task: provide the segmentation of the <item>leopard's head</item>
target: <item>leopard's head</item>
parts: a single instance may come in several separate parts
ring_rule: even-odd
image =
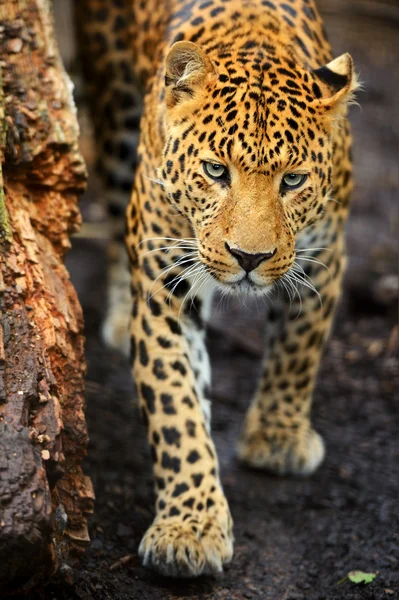
[[[352,60],[349,54],[345,54],[316,70],[306,70],[288,58],[267,55],[262,49],[252,48],[244,54],[242,50],[210,58],[200,47],[190,42],[177,42],[170,48],[165,67],[165,144],[161,174],[168,199],[175,208],[189,219],[198,243],[199,258],[213,278],[228,289],[264,293],[294,265],[296,235],[322,216],[331,191],[332,169],[332,134],[345,112],[356,85]]]

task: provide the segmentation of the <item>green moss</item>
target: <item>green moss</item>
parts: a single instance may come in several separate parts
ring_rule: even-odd
[[[2,164],[6,139],[7,124],[6,124],[4,104],[4,98],[1,67],[0,68],[0,244],[4,246],[4,243],[11,243],[12,239],[12,232],[8,212],[6,207],[2,171]]]

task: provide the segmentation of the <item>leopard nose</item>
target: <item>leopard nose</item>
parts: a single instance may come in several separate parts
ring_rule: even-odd
[[[259,264],[270,259],[276,254],[277,248],[275,248],[272,252],[262,253],[248,253],[241,250],[237,248],[233,248],[229,246],[226,241],[225,246],[230,253],[237,261],[244,271],[248,273],[253,270],[257,268]]]

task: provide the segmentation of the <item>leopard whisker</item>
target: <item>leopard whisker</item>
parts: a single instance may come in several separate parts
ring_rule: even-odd
[[[196,289],[196,294],[199,294],[200,290],[202,289],[206,282],[210,280],[210,277],[208,273],[204,270],[203,269],[202,280],[200,275],[197,279],[197,282],[199,286],[197,290]],[[192,304],[194,299],[195,298],[192,298]],[[200,281],[202,281],[201,285],[200,282]]]
[[[283,275],[279,281],[283,287],[289,299],[290,307],[291,309],[293,296],[292,295],[291,283],[287,273]]]
[[[150,181],[160,185],[161,187],[165,187],[165,182],[164,182],[160,179],[148,177],[149,176],[144,175],[144,179],[145,178]]]
[[[305,252],[322,251],[330,251],[331,253],[331,248],[321,247],[315,247],[313,248],[297,248],[295,249],[295,253],[297,254]]]
[[[187,279],[189,275],[190,276],[196,275],[200,273],[202,273],[201,272],[203,268],[203,264],[199,262],[198,264],[194,266],[195,268],[189,274],[185,274],[184,279]],[[190,285],[189,289],[185,295],[182,302],[181,303],[178,315],[178,320],[180,320],[181,312],[189,295],[192,293],[192,288],[194,287]]]
[[[152,283],[149,292],[151,293],[152,288],[159,278],[164,276],[168,274],[172,270],[179,267],[184,264],[196,260],[195,256],[188,257],[187,255],[182,256],[177,262],[162,269],[155,279]],[[168,285],[170,285],[175,280],[171,280],[173,281],[165,284],[150,296],[150,299],[158,292]],[[193,265],[190,265],[184,269],[183,272],[187,269]],[[181,274],[180,272],[176,277]]]
[[[321,261],[313,257],[305,256],[301,256],[296,258],[298,259],[296,260],[301,260],[306,262],[313,263],[320,266],[324,268],[331,274],[330,268]]]
[[[286,276],[286,281],[290,288],[293,293],[293,296],[292,301],[296,300],[295,299],[295,296],[298,296],[299,302],[299,310],[294,320],[296,320],[300,315],[302,311],[303,305],[302,299],[299,288],[296,284],[295,280],[291,279],[291,274],[292,273],[288,272],[284,275]],[[290,302],[290,311],[292,306],[292,302]]]
[[[168,298],[169,300],[170,295],[173,294],[176,288],[183,280],[188,278],[194,271],[195,273],[195,268],[199,266],[200,264],[197,260],[194,265],[190,265],[190,267],[188,267],[182,272],[176,275],[175,279],[169,284],[172,285],[176,278],[176,282],[173,287],[170,291]],[[192,270],[187,270],[187,269],[191,269]]]
[[[195,238],[181,238],[165,237],[160,236],[156,237],[146,238],[140,242],[136,245],[135,249],[136,249],[140,246],[145,243],[153,242],[163,240],[176,242],[180,243],[181,242],[187,243],[189,245],[197,245],[197,239]]]
[[[191,300],[190,309],[190,311],[193,306],[194,298],[193,290],[194,291],[195,286],[198,286],[195,292],[196,296],[200,291],[205,284],[209,276],[207,272],[203,269],[199,269],[201,270],[197,273],[191,289],[192,296]]]
[[[159,251],[165,251],[166,254],[174,250],[188,250],[193,251],[197,249],[193,246],[189,246],[173,245],[171,246],[164,246],[157,248],[152,249],[138,255],[139,258],[145,257],[149,254]]]
[[[165,303],[170,303],[170,299],[173,294],[173,292],[179,283],[184,279],[185,279],[187,272],[191,269],[197,265],[190,265],[186,267],[172,279],[172,281],[166,283],[155,292],[154,293],[151,297],[152,298],[155,294],[159,292],[163,289],[166,288],[170,288],[170,286],[174,284],[174,286],[172,290],[170,289],[168,294],[165,300],[167,302]]]
[[[322,299],[320,294],[312,282],[310,277],[306,274],[301,266],[296,263],[295,262],[292,268],[291,267],[290,277],[298,283],[306,287],[318,296],[321,307],[322,305]],[[297,272],[296,267],[300,268],[302,270]]]

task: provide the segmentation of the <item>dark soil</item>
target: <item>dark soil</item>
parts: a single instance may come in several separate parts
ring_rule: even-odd
[[[353,109],[358,185],[348,232],[349,264],[345,293],[323,363],[315,395],[314,423],[326,440],[327,457],[321,469],[309,479],[276,478],[266,474],[243,469],[236,463],[234,446],[254,384],[259,365],[263,309],[231,307],[222,314],[217,310],[209,331],[209,346],[213,361],[213,431],[220,458],[223,484],[235,522],[235,556],[219,578],[204,578],[194,581],[171,581],[158,577],[141,567],[137,554],[138,543],[153,517],[153,498],[149,458],[143,430],[134,402],[127,360],[104,347],[98,333],[106,302],[104,278],[105,245],[94,240],[77,240],[67,261],[85,311],[87,330],[87,418],[91,442],[85,471],[92,477],[97,496],[96,511],[91,523],[91,544],[79,565],[65,570],[43,589],[30,596],[30,600],[154,600],[184,598],[200,599],[321,600],[399,599],[399,486],[398,335],[395,306],[381,290],[394,272],[398,219],[394,204],[398,186],[397,155],[398,142],[392,131],[399,80],[394,78],[399,37],[394,2],[325,2],[326,23],[337,52],[351,51],[367,89],[359,98],[363,110]],[[342,580],[350,570],[360,570],[377,573],[376,579],[368,585],[358,585]],[[366,14],[377,5],[388,8],[377,13]],[[333,3],[335,14],[327,13]]]

